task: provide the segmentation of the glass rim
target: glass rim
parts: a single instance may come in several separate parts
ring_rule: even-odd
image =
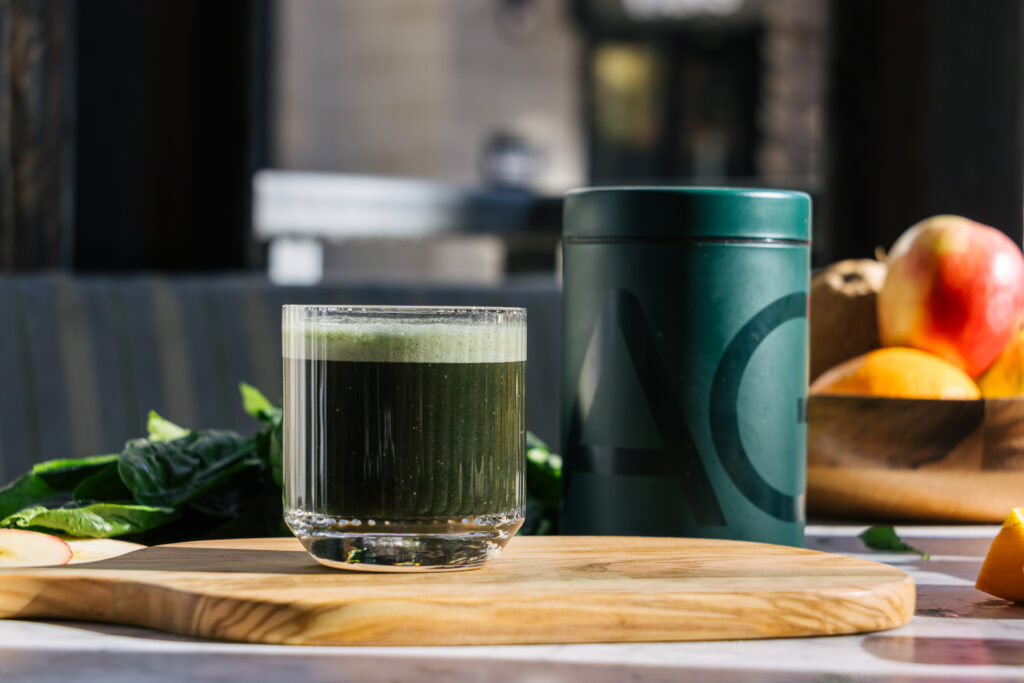
[[[293,305],[282,307],[282,356],[286,358],[329,358],[335,360],[372,360],[380,362],[489,362],[526,360],[527,309],[522,307],[442,306],[405,306]]]
[[[459,313],[489,313],[526,314],[527,307],[479,306],[464,306],[460,305],[446,306],[418,305],[353,305],[347,304],[331,305],[309,304],[282,304],[282,312],[293,311],[327,313],[346,313],[350,314],[363,312],[370,313],[450,314]]]

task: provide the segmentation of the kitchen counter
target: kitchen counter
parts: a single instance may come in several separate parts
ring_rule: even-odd
[[[680,680],[737,681],[760,680],[991,680],[1024,679],[1024,608],[974,590],[973,583],[997,526],[905,526],[897,528],[904,540],[932,555],[927,561],[911,553],[868,552],[856,536],[865,526],[809,525],[806,543],[810,548],[862,557],[898,566],[912,575],[917,586],[917,610],[911,623],[899,629],[862,635],[750,641],[519,646],[354,648],[253,645],[196,640],[134,627],[94,623],[0,620],[0,679],[6,683],[60,681],[215,681],[268,680],[289,682],[434,680],[455,681],[607,682]]]

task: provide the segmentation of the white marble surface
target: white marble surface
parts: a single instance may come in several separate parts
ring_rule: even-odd
[[[112,625],[65,622],[0,621],[0,682],[92,681],[287,681],[527,681],[531,683],[705,680],[851,681],[870,680],[1024,680],[1024,608],[976,591],[972,585],[997,526],[931,527],[897,527],[903,539],[933,555],[928,562],[910,554],[867,552],[856,536],[864,526],[809,526],[808,547],[867,558],[900,566],[913,576],[918,587],[917,614],[909,625],[899,629],[865,635],[753,641],[530,646],[361,648],[264,646],[194,640],[143,629]]]

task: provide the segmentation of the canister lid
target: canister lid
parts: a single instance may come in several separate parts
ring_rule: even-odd
[[[563,234],[567,241],[579,239],[680,239],[703,238],[729,240],[779,240],[805,243],[810,240],[811,199],[806,193],[780,190],[694,187],[601,187],[573,190],[565,196]]]

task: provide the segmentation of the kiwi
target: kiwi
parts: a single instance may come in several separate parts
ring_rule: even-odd
[[[816,273],[811,280],[810,311],[810,377],[812,381],[822,373],[841,362],[880,347],[876,313],[876,299],[886,277],[887,269],[885,263],[869,259],[851,259],[837,262]]]

